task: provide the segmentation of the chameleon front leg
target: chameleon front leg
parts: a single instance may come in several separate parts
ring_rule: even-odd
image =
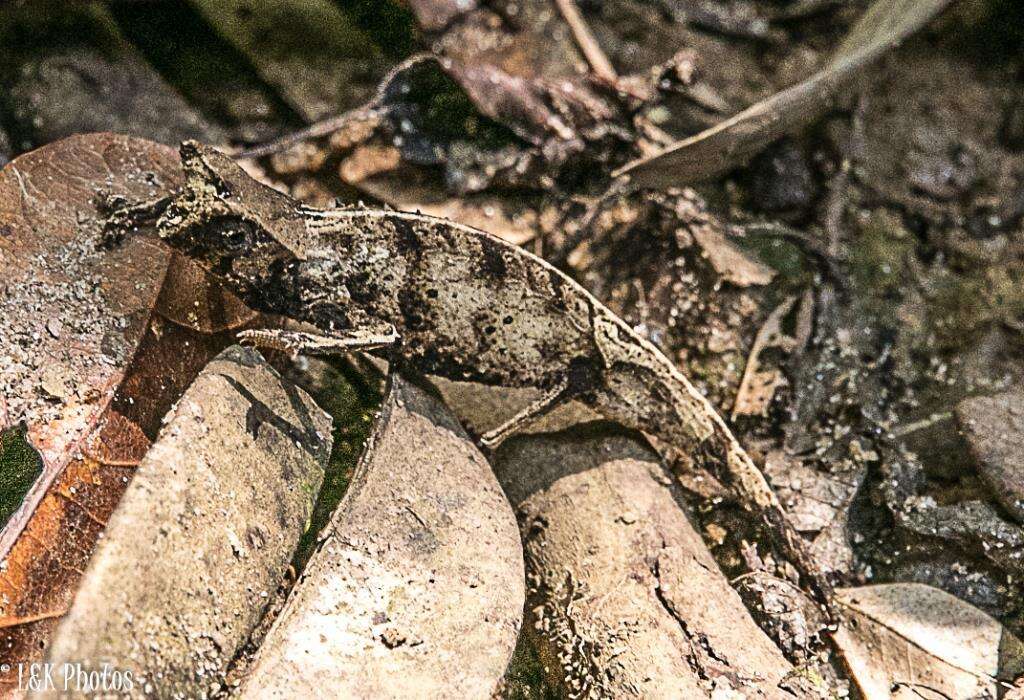
[[[333,336],[319,335],[305,332],[275,329],[242,330],[237,337],[241,342],[258,347],[262,347],[297,355],[301,354],[315,356],[339,355],[393,346],[399,341],[399,335],[392,325],[381,328],[359,328]]]
[[[167,209],[172,201],[172,197],[163,197],[151,200],[139,201],[132,201],[118,195],[103,193],[96,200],[97,209],[106,217],[102,234],[102,245],[113,246],[144,225],[153,225]]]

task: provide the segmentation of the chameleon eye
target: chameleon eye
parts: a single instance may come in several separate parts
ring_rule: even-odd
[[[247,222],[239,220],[227,220],[220,229],[220,245],[227,253],[241,253],[246,251],[253,247],[255,236],[254,238],[252,225]]]
[[[245,232],[239,229],[232,229],[226,237],[226,243],[231,247],[237,248],[245,246],[246,238]]]

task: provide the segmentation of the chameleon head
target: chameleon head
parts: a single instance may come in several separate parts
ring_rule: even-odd
[[[288,269],[296,267],[306,258],[302,238],[305,228],[303,218],[289,198],[253,179],[229,157],[211,147],[187,140],[179,147],[185,178],[185,186],[165,210],[158,223],[159,235],[172,246],[195,260],[247,300],[266,299],[267,284],[280,284]]]

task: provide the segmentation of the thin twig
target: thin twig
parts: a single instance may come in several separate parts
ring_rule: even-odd
[[[556,6],[572,32],[577,45],[589,64],[594,74],[599,78],[610,83],[617,82],[618,76],[614,68],[584,20],[574,0],[554,0]]]
[[[929,428],[936,424],[953,418],[953,412],[935,412],[926,417],[916,421],[893,428],[890,432],[894,437],[901,438],[915,432]]]
[[[252,159],[264,157],[284,150],[296,143],[313,138],[317,138],[334,132],[352,123],[379,118],[387,109],[374,106],[360,108],[319,121],[299,130],[272,141],[246,149],[234,154],[236,159]]]

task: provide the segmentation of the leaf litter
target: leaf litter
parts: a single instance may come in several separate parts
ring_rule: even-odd
[[[865,375],[860,361],[854,356],[845,354],[857,348],[869,347],[877,355],[878,349],[866,343],[848,343],[846,335],[841,335],[837,343],[821,343],[819,338],[804,358],[794,356],[786,370],[793,373],[794,377],[805,376],[813,377],[822,367],[815,359],[834,351],[842,355],[837,363],[843,369],[833,372],[826,367],[826,380],[821,383],[839,396],[838,401],[830,401],[823,405],[813,400],[813,391],[807,392],[812,400],[805,400],[803,396],[804,389],[782,387],[773,407],[769,411],[768,420],[773,424],[778,424],[777,408],[787,405],[791,399],[790,392],[796,392],[797,413],[805,417],[805,425],[800,425],[799,416],[787,426],[787,442],[796,449],[799,460],[814,469],[838,467],[840,474],[845,464],[850,464],[857,474],[863,475],[871,469],[881,469],[883,474],[904,486],[914,485],[912,489],[895,492],[896,498],[887,502],[895,512],[900,512],[908,497],[919,499],[910,503],[922,503],[925,512],[929,510],[928,497],[938,496],[941,509],[946,507],[942,493],[928,486],[931,477],[918,469],[901,470],[896,467],[901,464],[915,465],[914,460],[905,455],[900,446],[877,439],[874,426],[880,425],[887,429],[890,425],[897,428],[916,425],[919,421],[907,422],[904,416],[886,416],[881,404],[891,399],[899,391],[888,382],[877,383],[870,375],[870,371]],[[682,363],[696,362],[698,367],[708,366],[711,380],[707,383],[713,395],[720,394],[718,405],[725,405],[734,394],[739,378],[735,373],[730,375],[727,370],[720,374],[717,369],[727,367],[731,355],[737,360],[734,366],[743,367],[743,360],[749,352],[747,345],[754,334],[751,329],[758,327],[766,313],[778,303],[778,297],[764,302],[757,287],[747,293],[753,292],[750,298],[761,311],[752,310],[748,304],[747,312],[735,318],[749,319],[752,313],[757,320],[753,322],[747,321],[747,334],[729,333],[730,323],[721,323],[716,304],[733,296],[733,291],[728,287],[721,289],[714,286],[707,287],[709,277],[699,283],[695,288],[704,290],[714,300],[717,296],[719,301],[710,303],[704,306],[711,331],[706,337],[702,331],[699,337],[714,341],[708,346],[702,346],[698,343],[680,342],[672,329],[673,323],[662,316],[660,299],[673,289],[673,285],[664,279],[645,280],[641,288],[629,282],[628,275],[622,273],[615,282],[606,284],[605,291],[613,291],[617,298],[612,300],[612,305],[623,309],[630,317],[631,321],[644,324],[642,330],[650,333],[674,353],[678,353],[678,361]],[[967,526],[959,530],[957,543],[964,548],[951,552],[945,551],[932,555],[933,550],[926,546],[921,551],[928,557],[934,559],[934,563],[914,562],[913,555],[895,555],[895,565],[891,559],[887,569],[884,558],[893,556],[895,549],[888,551],[880,546],[881,556],[874,556],[871,547],[866,548],[856,542],[844,543],[847,551],[857,550],[857,556],[848,559],[848,563],[838,569],[841,575],[846,576],[870,578],[873,574],[886,576],[899,575],[910,577],[935,576],[940,572],[948,577],[943,584],[960,595],[988,606],[990,610],[1004,611],[1006,598],[1000,592],[1000,583],[991,584],[993,574],[992,570],[979,572],[974,568],[978,565],[976,559],[972,559],[971,553],[980,551],[981,544],[970,532],[977,532],[978,523],[984,522],[989,530],[1000,523],[1001,514],[995,510],[989,509],[982,520],[972,519],[963,523]],[[914,168],[921,168],[921,176],[912,180],[927,185],[888,201],[884,199],[886,192],[898,192],[897,180],[877,167],[875,163],[888,161],[871,153],[871,173],[875,190],[864,199],[858,184],[854,183],[854,200],[870,209],[879,207],[878,192],[883,192],[883,206],[890,206],[895,212],[908,205],[915,213],[923,211],[929,222],[940,222],[946,213],[954,209],[960,210],[962,199],[951,201],[944,199],[943,189],[947,184],[936,180],[933,174],[943,172],[945,163],[927,158],[913,159]],[[577,269],[581,275],[600,278],[607,269],[607,261],[615,260],[614,256],[606,254],[601,245],[593,245],[589,242],[580,248],[582,253],[577,256]],[[998,326],[986,335],[988,346],[998,348],[1008,340],[1013,340],[1012,329],[1013,315],[1001,311],[990,315]],[[858,503],[851,502],[842,508],[843,514],[847,514],[847,510],[851,505],[855,526],[853,532],[858,536],[871,532],[870,528],[864,530],[863,523],[856,521],[861,516],[864,504],[862,500]],[[866,401],[862,397],[867,395],[879,398],[879,407],[867,406],[869,418],[858,425],[860,418],[852,420],[842,412],[864,410]],[[976,190],[972,177],[965,179],[955,179],[953,183],[960,195],[966,197]],[[540,233],[550,241],[553,227],[550,222],[553,218],[550,212],[541,212],[547,215],[535,217],[540,224]],[[967,90],[979,83],[977,77],[970,75],[970,70],[963,71],[963,62],[950,61],[956,67],[948,69],[959,75],[967,74]],[[928,528],[908,525],[909,520],[899,520],[896,531],[904,536],[909,532],[926,534]],[[968,210],[966,214],[977,222],[969,224],[979,230],[991,231],[991,224],[985,223],[990,217],[988,213],[983,217],[974,217],[974,213]],[[829,309],[827,299],[819,299],[816,307],[825,318],[816,320],[816,324],[828,326],[827,316]],[[955,519],[964,515],[964,508],[960,506],[954,510],[939,511],[942,515],[938,522],[943,522],[948,518]],[[715,352],[708,353],[708,348],[731,347],[736,350],[724,353],[714,361],[709,361]],[[920,59],[911,51],[912,60],[926,66],[927,56],[935,57],[935,53],[914,49],[926,58]],[[907,368],[913,365],[900,354],[898,346],[893,355],[900,367]],[[817,417],[806,419],[814,414],[815,406],[822,410],[823,416],[819,424],[832,434],[828,438],[826,432],[819,430]],[[1000,559],[999,552],[1006,549],[997,545],[998,540],[988,539],[989,545],[996,559]],[[907,433],[909,437],[926,439],[937,431],[926,429],[919,433]],[[331,188],[308,190],[320,196],[330,197],[337,192]],[[647,225],[634,228],[634,232],[648,235],[659,228]],[[970,254],[974,261],[979,254],[985,254],[980,245],[970,244],[975,249],[962,251]],[[611,46],[603,29],[598,22],[595,26],[597,35],[607,46]],[[968,499],[972,496],[986,500],[985,492],[977,490],[967,492]],[[927,402],[921,409],[926,417],[935,409],[933,403]],[[985,369],[984,375],[990,371],[986,354],[978,360]],[[988,313],[979,316],[978,327],[986,328]],[[831,118],[824,121],[827,129],[835,129],[837,120]],[[607,234],[608,229],[599,229],[593,233],[594,239],[600,241],[602,234]],[[860,232],[857,223],[846,220],[843,225],[852,226],[856,236]],[[871,493],[875,486],[875,476],[867,481],[867,493]],[[868,119],[878,119],[879,110],[868,109]],[[721,386],[715,385],[719,376],[732,376],[731,380],[722,382]],[[920,147],[925,153],[934,150],[933,146],[926,143]],[[899,85],[899,76],[901,72],[898,68],[894,71],[887,69],[887,73],[897,73],[895,84]],[[935,376],[941,377],[942,366],[938,363],[935,367]],[[939,431],[950,426],[940,422],[934,425]],[[720,344],[718,336],[724,329],[726,342]],[[851,439],[844,436],[847,426],[852,426]],[[949,91],[941,86],[930,88],[934,92]],[[593,20],[594,12],[588,6],[586,15]],[[975,390],[987,391],[987,385],[976,385]],[[939,111],[938,121],[950,118]],[[487,195],[492,187],[488,184],[481,194]],[[788,284],[789,276],[785,272],[781,281]],[[441,187],[433,190],[443,193],[446,186],[443,182]],[[924,456],[931,469],[930,455],[926,452]],[[736,105],[749,104],[750,100],[731,103]],[[894,132],[897,138],[902,135],[897,126]],[[892,367],[891,363],[886,366],[883,352],[882,367]],[[1007,536],[1011,534],[1013,530],[1003,527]],[[947,156],[957,163],[958,156]],[[599,296],[604,299],[609,299],[603,291]],[[922,502],[920,492],[928,494]],[[864,483],[859,479],[850,482],[854,484]],[[1002,562],[1011,562],[1007,557],[1001,557]],[[745,435],[751,434],[748,428],[743,428]],[[497,196],[498,202],[509,197]],[[792,292],[799,291],[797,287],[786,290]],[[917,328],[910,326],[910,332],[917,332]],[[1012,363],[1006,364],[1002,358],[1003,365],[1012,368]],[[416,201],[412,198],[405,198],[405,202]],[[1000,228],[995,228],[998,241]],[[563,207],[560,203],[555,209],[560,211]],[[1008,325],[1000,326],[1005,318]],[[906,120],[905,116],[900,115],[896,118]],[[900,266],[894,264],[893,269],[899,270]],[[1005,386],[997,382],[994,387]],[[905,51],[901,56],[901,62],[906,55]],[[448,199],[465,199],[465,196]],[[811,11],[821,11],[812,6]],[[431,178],[421,178],[428,183]],[[910,72],[902,71],[904,77]],[[967,512],[976,513],[968,507]],[[949,327],[957,328],[953,322]],[[822,525],[820,520],[814,527]],[[940,224],[928,223],[933,227]],[[723,307],[730,308],[731,302]],[[931,182],[935,182],[936,186],[932,188]],[[891,261],[885,258],[883,264]],[[810,444],[810,452],[805,451]],[[458,20],[456,16],[450,23]],[[1009,220],[1013,220],[1011,211]],[[605,284],[599,281],[598,286]],[[838,383],[833,382],[839,377]],[[846,322],[840,321],[840,326]],[[882,422],[876,422],[881,417]],[[718,555],[724,552],[716,551]],[[827,2],[820,5],[827,6]],[[948,157],[940,153],[943,158]]]

